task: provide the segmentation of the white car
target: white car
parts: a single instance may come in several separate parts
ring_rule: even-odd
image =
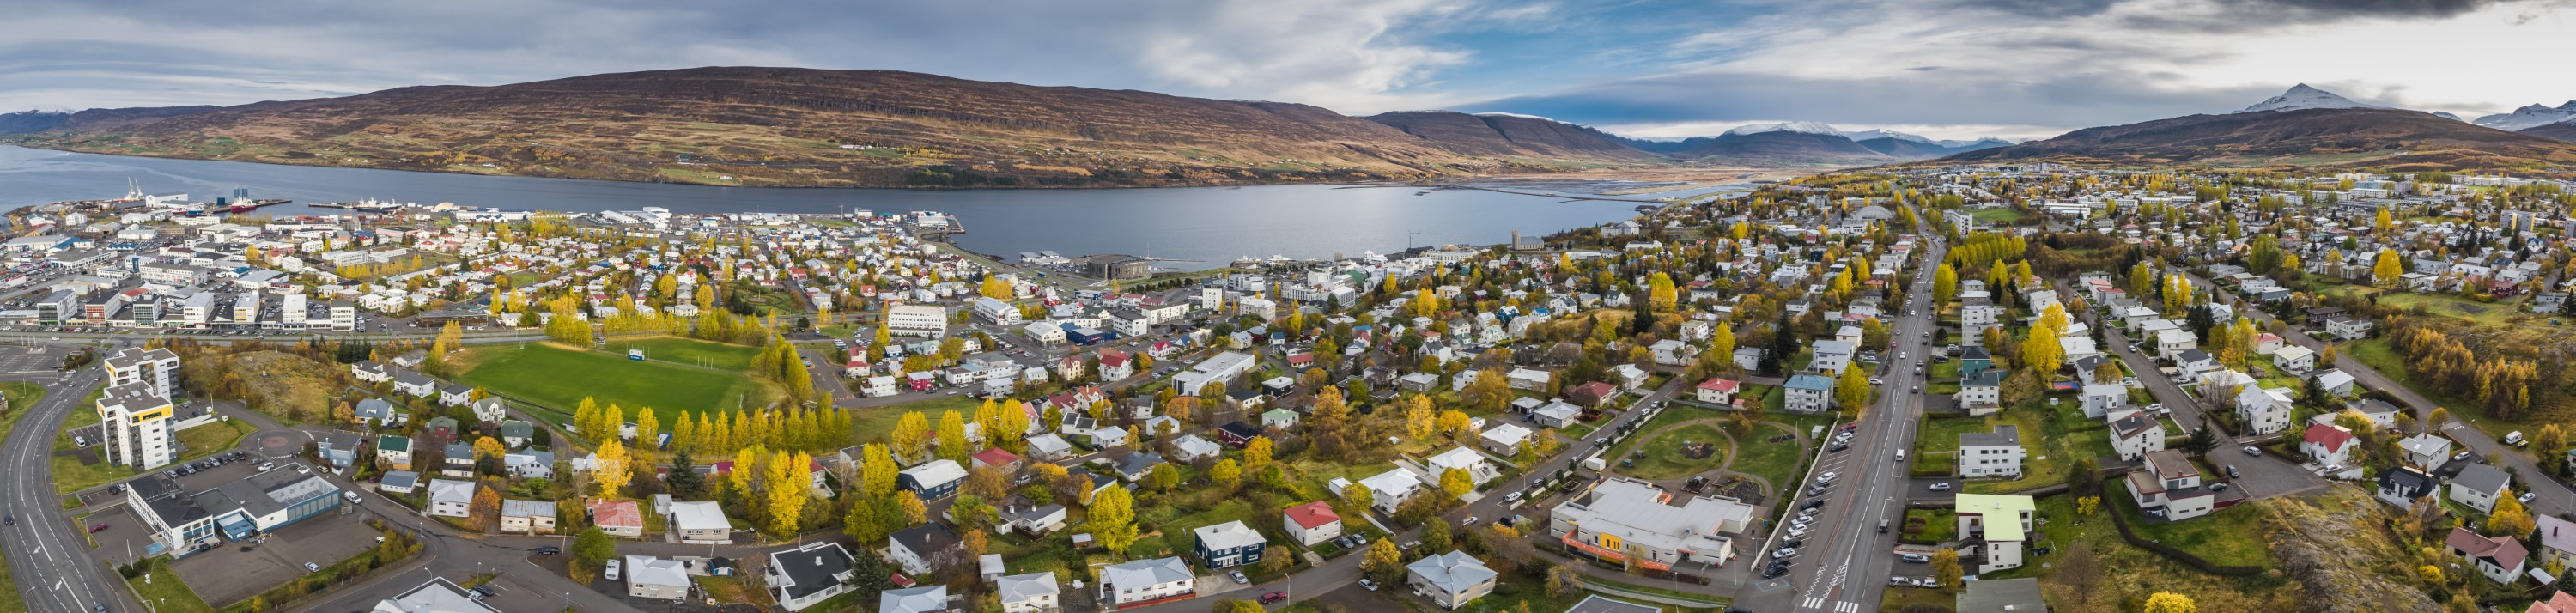
[[[607,561],[603,577],[608,580],[614,581],[619,580],[622,560],[612,559]]]
[[[1930,485],[1928,489],[1932,491],[1947,491],[1952,489],[1952,483],[1944,481],[1946,482],[1937,482]]]
[[[1816,479],[1816,483],[1828,483],[1838,478],[1838,473],[1829,471],[1819,474]]]

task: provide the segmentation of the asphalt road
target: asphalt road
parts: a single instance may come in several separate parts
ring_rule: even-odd
[[[1911,448],[1917,423],[1922,419],[1922,393],[1916,388],[1927,377],[1917,374],[1918,364],[1928,368],[1930,340],[1924,333],[1937,324],[1937,311],[1919,308],[1930,303],[1931,271],[1944,255],[1945,246],[1933,242],[1921,255],[1906,304],[1911,314],[1890,318],[1892,347],[1881,351],[1879,397],[1853,434],[1850,450],[1823,453],[1802,482],[1780,486],[1796,495],[1783,522],[1795,517],[1795,510],[1814,499],[1826,502],[1803,537],[1789,537],[1786,527],[1746,554],[1748,562],[1738,566],[1738,572],[1756,573],[1769,564],[1779,545],[1793,538],[1803,539],[1788,574],[1737,591],[1737,606],[1770,611],[1828,611],[1846,613],[1877,610],[1887,577],[1894,573],[1897,531],[1878,532],[1882,520],[1899,526],[1912,488],[1907,463],[1896,461],[1896,452]],[[1829,471],[1838,475],[1831,485],[1815,496],[1806,495],[1816,478]]]
[[[2205,456],[2214,466],[2239,468],[2239,477],[2207,476],[2211,480],[2225,480],[2239,488],[2250,500],[2305,492],[2324,487],[2328,481],[2276,454],[2267,454],[2260,458],[2242,455],[2240,438],[2211,427],[2210,432],[2216,440]],[[2168,410],[2175,421],[2184,431],[2167,433],[2167,446],[2178,447],[2184,439],[2204,426],[2208,420],[2203,405],[2160,371],[2151,358],[2129,347],[2127,336],[2115,325],[2105,326],[2105,322],[2090,311],[2084,314],[2089,324],[2103,330],[2109,351],[2124,362],[2154,399]],[[2304,425],[2292,424],[2291,433],[2303,431]]]
[[[79,407],[88,390],[105,379],[104,369],[95,366],[62,376],[49,373],[19,380],[38,383],[48,387],[47,396],[18,420],[0,446],[0,463],[12,477],[0,486],[0,510],[15,522],[0,540],[8,560],[11,575],[27,606],[36,611],[89,612],[102,605],[109,611],[139,611],[143,609],[131,602],[121,580],[111,579],[106,565],[92,558],[80,527],[61,512],[60,498],[53,493],[50,452],[63,420]]]

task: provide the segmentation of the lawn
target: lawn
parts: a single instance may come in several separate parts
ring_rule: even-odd
[[[2416,307],[2423,307],[2429,315],[2465,319],[2480,325],[2503,325],[2518,312],[2519,303],[2482,303],[2448,294],[2418,294],[2407,292],[2391,292],[2380,295],[2378,301],[2380,305],[2412,310]]]
[[[1798,478],[1795,472],[1800,464],[1809,454],[1795,440],[1767,442],[1771,438],[1787,431],[1773,424],[1764,424],[1737,449],[1738,456],[1729,469],[1733,472],[1757,476],[1769,482],[1777,490],[1796,483]]]
[[[2071,394],[2055,394],[2050,397],[2059,399],[2059,407],[2047,407],[2043,402],[2035,408],[2011,408],[1992,416],[2017,426],[2022,445],[2027,451],[2021,478],[2007,481],[1977,480],[1964,485],[1967,492],[1989,494],[2008,493],[2064,481],[2063,468],[2071,465],[2071,457],[2083,454],[2100,455],[2086,446],[2096,443],[2103,451],[2108,449],[2107,434],[2098,429],[2079,431],[2074,428],[2085,424],[2082,420],[2067,420],[2061,413],[2072,412],[2081,419],[2080,407]]]
[[[663,409],[718,410],[765,406],[777,393],[767,384],[743,374],[719,372],[630,360],[619,354],[575,349],[553,344],[539,344],[514,347],[495,346],[470,349],[473,366],[457,381],[568,412],[589,396],[603,406],[615,403],[630,413],[649,405]]]
[[[643,349],[646,359],[696,365],[730,371],[748,371],[759,348],[677,337],[646,337],[648,338],[610,340],[606,347],[609,353],[622,356],[630,349]]]
[[[1916,454],[1927,454],[1955,451],[1959,448],[1959,435],[1967,433],[1980,433],[1993,431],[1992,416],[1980,417],[1949,417],[1927,416],[1918,426]]]
[[[1713,426],[1695,423],[1673,428],[1644,441],[1641,447],[1631,443],[1632,452],[1618,456],[1621,462],[1633,462],[1634,466],[1624,466],[1617,471],[1621,474],[1649,479],[1671,479],[1685,477],[1710,470],[1724,464],[1733,447],[1731,440]],[[1716,447],[1711,454],[1699,459],[1693,459],[1682,454],[1685,443],[1714,443]]]
[[[1948,509],[1908,509],[1906,512],[1904,530],[1906,539],[1937,543],[1944,542],[1957,538],[1956,515]]]
[[[2125,495],[2105,494],[2102,505],[2116,507],[2138,536],[2190,552],[2214,564],[2269,567],[2274,563],[2265,539],[2251,537],[2264,533],[2261,519],[2264,512],[2250,505],[2222,509],[2201,517],[2179,522],[2158,525],[2150,524],[2130,499]]]
[[[207,604],[170,570],[161,558],[150,559],[150,571],[127,581],[141,600],[151,605],[153,610],[162,613],[211,613],[216,610]]]
[[[1971,217],[1979,221],[1991,223],[2010,223],[2023,219],[2024,215],[2015,209],[2004,207],[1997,208],[1977,209],[1971,211]]]

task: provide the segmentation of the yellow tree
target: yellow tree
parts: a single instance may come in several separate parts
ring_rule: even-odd
[[[1465,469],[1451,468],[1443,472],[1440,481],[1440,488],[1452,498],[1459,498],[1473,491],[1473,479]]]
[[[1423,395],[1414,395],[1406,398],[1404,402],[1405,407],[1403,415],[1408,435],[1412,438],[1419,439],[1430,436],[1435,428],[1435,419],[1430,399]]]
[[[1251,468],[1259,468],[1269,463],[1272,459],[1274,452],[1274,444],[1267,436],[1256,436],[1247,443],[1244,449],[1244,465]]]
[[[632,478],[632,472],[627,451],[621,442],[612,439],[599,447],[594,459],[595,465],[595,481],[600,487],[602,496],[616,498],[618,493]]]
[[[1103,547],[1122,556],[1137,537],[1132,495],[1124,487],[1110,487],[1102,490],[1096,495],[1089,508],[1088,526]]]
[[[769,517],[773,535],[785,536],[797,534],[803,506],[810,496],[809,491],[810,480],[805,473],[811,459],[801,452],[792,456],[782,450],[774,456],[764,476],[764,483],[768,491]]]
[[[890,435],[893,453],[900,457],[918,459],[927,451],[931,435],[931,431],[926,417],[916,410],[905,414],[901,417]]]
[[[969,449],[964,427],[964,421],[960,414],[952,409],[943,413],[938,428],[938,455],[944,458],[962,462],[973,452]]]
[[[474,454],[473,460],[478,462],[488,457],[498,457],[506,454],[506,448],[502,443],[491,437],[485,436],[479,438],[473,442],[472,447]]]
[[[2399,255],[2392,250],[2383,248],[2376,257],[2373,269],[2373,277],[2376,284],[2381,287],[2393,287],[2404,273],[2403,262]]]
[[[2196,603],[2190,598],[2181,594],[2170,592],[2156,592],[2148,597],[2142,609],[2142,613],[2197,613]]]
[[[862,447],[862,459],[860,463],[859,481],[862,493],[871,498],[879,498],[889,495],[893,492],[900,469],[882,444],[871,443]]]
[[[1853,420],[1857,420],[1868,414],[1871,391],[1869,382],[1862,369],[1857,367],[1847,367],[1835,385],[1835,399],[1843,410],[1849,412]]]

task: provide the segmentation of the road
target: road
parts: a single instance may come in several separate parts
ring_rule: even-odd
[[[2510,468],[2518,475],[2516,489],[2534,493],[2537,497],[2525,506],[2537,512],[2555,516],[2576,511],[2576,492],[2558,479],[2534,477],[2549,474],[2536,461],[2519,450],[2502,444],[2481,430],[2454,418],[2446,423],[2434,424],[2430,421],[2431,413],[2438,405],[2400,382],[2353,358],[2349,352],[2337,351],[2334,366],[2355,378],[2357,385],[2380,392],[2402,403],[2414,412],[2417,423],[2439,428],[2443,435],[2484,457],[2496,458],[2501,467]],[[2304,324],[2290,322],[2285,340],[2315,350],[2322,350],[2325,343],[2304,333]],[[2267,329],[2277,318],[2261,310],[2241,307],[2237,310],[2263,323]],[[2190,281],[2202,287],[2219,287],[2204,278],[2186,273]]]
[[[1888,577],[1895,575],[1897,530],[1880,533],[1881,521],[1900,527],[1912,484],[1906,462],[1895,461],[1897,451],[1910,449],[1922,411],[1922,386],[1932,343],[1926,332],[1936,325],[1938,309],[1920,309],[1931,302],[1932,265],[1942,260],[1946,246],[1932,242],[1918,261],[1905,312],[1890,321],[1891,345],[1880,355],[1878,397],[1871,411],[1860,418],[1848,451],[1824,451],[1803,481],[1778,485],[1788,495],[1791,513],[1814,500],[1825,501],[1810,531],[1783,530],[1742,552],[1746,560],[1734,573],[1755,574],[1771,563],[1773,552],[1794,541],[1799,543],[1787,575],[1758,581],[1736,592],[1736,605],[1762,611],[1826,611],[1848,613],[1877,610]],[[1837,475],[1831,486],[1810,497],[1809,486],[1828,471]]]
[[[106,565],[92,558],[80,526],[62,513],[59,497],[54,494],[50,454],[63,420],[79,407],[89,390],[105,379],[104,368],[93,366],[64,376],[50,373],[19,379],[46,386],[46,397],[19,418],[0,445],[0,463],[12,476],[0,490],[0,508],[16,525],[6,527],[5,548],[11,575],[26,604],[35,611],[88,612],[104,605],[108,611],[141,611],[120,580],[111,580]],[[0,351],[21,350],[9,346]]]
[[[2273,454],[2257,458],[2242,456],[2240,438],[2214,426],[2208,430],[2215,440],[2204,456],[2212,465],[2241,469],[2241,476],[2225,478],[2252,500],[2311,491],[2329,484],[2327,480],[2291,462],[2284,456]],[[2205,426],[2209,420],[2205,406],[2159,370],[2152,358],[2130,347],[2128,338],[2115,322],[2106,322],[2088,308],[2082,315],[2088,325],[2103,331],[2108,351],[2125,363],[2140,383],[2184,431],[2167,433],[2168,447],[2179,447],[2182,441]],[[2294,423],[2291,432],[2303,431],[2303,426]]]

